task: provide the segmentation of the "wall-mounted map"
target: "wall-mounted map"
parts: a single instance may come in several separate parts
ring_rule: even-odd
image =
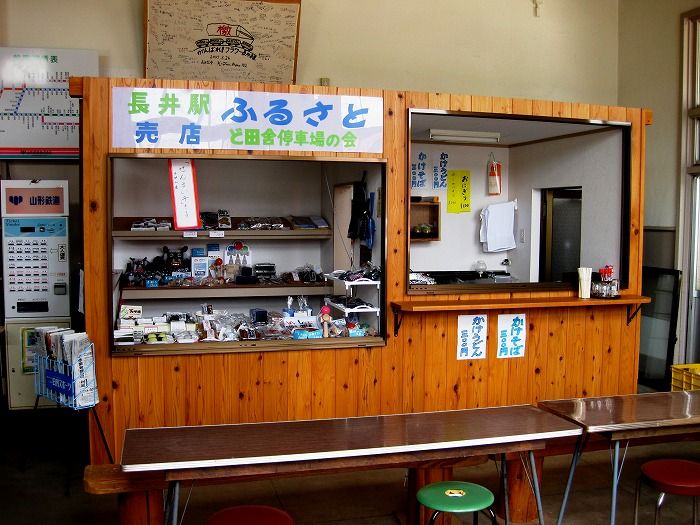
[[[182,79],[283,83],[295,83],[296,59],[301,0],[263,2],[250,0],[149,0],[147,9],[146,78]]]
[[[98,72],[98,54],[95,50],[32,48],[0,48],[0,158],[77,158],[79,154],[79,100],[69,96],[69,76],[96,76]]]

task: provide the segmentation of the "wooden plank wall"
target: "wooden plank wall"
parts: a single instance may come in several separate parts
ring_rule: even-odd
[[[385,124],[384,155],[387,160],[387,301],[425,300],[420,296],[406,296],[406,277],[407,107],[631,121],[633,133],[630,288],[625,293],[640,294],[644,129],[651,115],[643,110],[563,102],[428,93],[239,83],[88,78],[74,80],[72,94],[83,96],[82,166],[85,228],[86,309],[87,331],[96,343],[98,382],[102,401],[97,407],[111,450],[119,462],[124,429],[133,427],[210,424],[335,417],[532,403],[542,399],[635,392],[638,361],[639,316],[628,325],[625,306],[528,309],[527,354],[523,359],[499,360],[495,358],[497,311],[489,312],[489,359],[476,361],[456,361],[456,313],[406,314],[398,337],[393,337],[393,318],[390,312],[387,346],[371,348],[145,357],[109,357],[110,321],[107,316],[111,278],[108,243],[107,154],[132,152],[110,149],[110,86],[127,86],[254,90],[298,93],[361,94],[384,97]],[[93,464],[107,461],[93,424],[91,454]],[[558,296],[571,292],[512,293],[515,297]],[[431,297],[431,299],[467,299],[467,295]],[[507,293],[489,295],[493,298],[512,297]]]

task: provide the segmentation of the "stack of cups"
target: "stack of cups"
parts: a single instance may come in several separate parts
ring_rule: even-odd
[[[579,298],[586,299],[590,298],[591,284],[591,280],[592,268],[588,267],[579,267],[578,270],[579,281],[579,285],[578,294]]]

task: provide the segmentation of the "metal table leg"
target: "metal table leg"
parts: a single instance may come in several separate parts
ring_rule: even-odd
[[[584,446],[584,434],[580,434],[577,438],[572,458],[566,485],[559,513],[556,524],[561,525],[562,524],[564,515],[568,501],[569,494],[573,483],[573,479],[577,464]]]
[[[616,510],[618,486],[620,468],[619,461],[619,454],[620,444],[619,440],[614,440],[614,450],[612,470],[613,472],[611,505],[610,524],[615,525],[616,521]]]
[[[529,453],[531,473],[532,475],[532,481],[533,491],[535,496],[537,508],[538,516],[538,521],[540,525],[544,525],[544,517],[539,487],[539,482],[537,472],[536,462],[534,453],[531,449]]]
[[[169,483],[165,504],[164,525],[178,525],[179,492],[181,482],[176,480]]]
[[[506,454],[502,452],[501,457],[501,479],[503,491],[504,499],[504,509],[505,525],[510,525],[509,512],[508,487],[507,476],[507,467]]]

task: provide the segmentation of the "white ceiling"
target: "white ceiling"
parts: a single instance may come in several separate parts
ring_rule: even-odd
[[[618,128],[601,122],[589,123],[584,121],[578,122],[563,122],[536,120],[525,120],[511,117],[505,118],[493,118],[468,115],[455,115],[411,113],[411,140],[416,141],[429,141],[429,129],[489,132],[497,132],[501,133],[500,146],[510,146],[535,141],[544,140],[573,134]]]

